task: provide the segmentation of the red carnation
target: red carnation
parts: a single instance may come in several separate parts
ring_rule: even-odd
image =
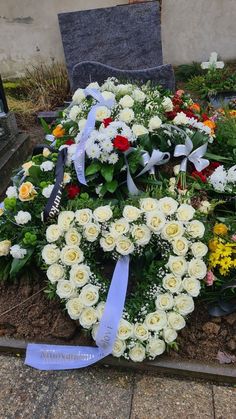
[[[202,172],[203,175],[207,177],[211,176],[213,172],[214,172],[217,167],[221,166],[222,165],[218,162],[211,162],[210,165],[205,168]]]
[[[103,121],[104,126],[105,128],[109,126],[112,121],[113,123],[113,119],[111,118],[105,118]]]
[[[201,116],[203,122],[204,121],[209,120],[209,116],[205,113],[204,112]]]
[[[167,118],[167,119],[172,120],[176,117],[177,113],[178,112],[172,111],[168,111],[170,112],[166,112],[165,114]]]
[[[69,185],[67,188],[67,194],[69,199],[73,199],[80,193],[81,189],[76,185]]]
[[[199,172],[196,170],[194,170],[191,174],[192,177],[196,179],[200,179],[203,183],[206,183],[207,182],[207,178],[206,176],[201,173],[203,172]]]
[[[130,145],[130,144],[127,138],[120,135],[118,135],[114,138],[113,143],[114,148],[115,148],[123,152],[127,151],[129,149]]]
[[[179,106],[183,104],[183,100],[178,96],[174,96],[172,100],[173,105],[175,106]]]
[[[65,143],[65,145],[70,145],[75,144],[75,141],[72,139],[68,139]]]

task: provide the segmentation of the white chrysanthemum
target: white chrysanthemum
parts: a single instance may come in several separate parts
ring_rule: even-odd
[[[7,188],[6,192],[6,196],[9,198],[16,198],[18,197],[17,188],[15,186],[11,186]]]
[[[159,310],[169,310],[173,307],[174,303],[174,300],[172,294],[168,293],[165,293],[157,295],[155,302],[156,308]]]
[[[193,299],[191,296],[184,294],[180,294],[176,296],[174,300],[175,304],[175,307],[179,313],[179,314],[184,315],[186,315],[190,313],[194,310],[194,304]]]
[[[162,329],[166,326],[167,322],[167,319],[165,311],[161,310],[157,310],[154,312],[148,313],[145,319],[145,324],[150,331],[158,331]]]
[[[87,145],[86,148],[86,153],[89,158],[94,159],[99,159],[99,158],[101,154],[101,149],[98,144],[94,144],[94,143],[90,145]]]
[[[195,278],[190,278],[186,277],[186,279],[185,277],[182,283],[183,287],[183,288],[189,295],[193,297],[197,297],[199,295],[201,287],[200,281]]]
[[[171,292],[172,293],[176,293],[180,291],[182,287],[182,282],[181,277],[176,276],[172,274],[167,274],[163,279],[162,284],[164,289],[165,289]]]
[[[178,205],[178,202],[172,198],[170,197],[163,197],[165,198],[161,198],[158,202],[158,207],[166,216],[174,214],[177,209]]]
[[[81,263],[84,259],[84,255],[82,251],[78,246],[72,245],[65,245],[61,251],[60,258],[63,264],[64,264],[68,266],[72,266],[72,265]]]
[[[182,277],[185,273],[187,269],[187,263],[184,257],[180,256],[172,256],[172,254],[169,258],[167,265],[167,266],[174,275],[178,277]]]
[[[85,307],[90,307],[94,305],[98,302],[99,296],[99,289],[97,286],[90,284],[88,284],[83,287],[79,296],[79,298],[82,303]]]
[[[155,357],[164,353],[165,349],[165,343],[162,339],[156,338],[155,339],[154,337],[149,339],[148,344],[146,348],[146,350],[148,354],[151,358],[155,358]]]
[[[210,177],[208,178],[208,182],[212,185],[214,189],[219,191],[222,192],[224,191],[227,184],[227,173],[222,164],[221,166],[217,167]]]
[[[26,211],[19,211],[15,217],[14,217],[16,222],[18,225],[22,225],[26,224],[30,221],[31,221],[32,218],[30,213]]]
[[[57,246],[52,244],[45,245],[42,251],[42,257],[46,264],[51,265],[55,263],[59,260],[60,254],[60,250]]]
[[[92,219],[92,211],[89,209],[80,209],[82,210],[78,210],[75,212],[75,216],[76,220],[79,224],[79,225],[83,226],[89,223]]]
[[[57,286],[56,292],[59,297],[63,299],[68,299],[74,297],[76,293],[75,289],[72,283],[68,280],[66,280],[62,279],[58,281]]]
[[[80,287],[80,288],[87,284],[87,283],[89,280],[91,273],[89,266],[85,265],[87,264],[76,264],[71,267],[70,274],[70,280],[73,284],[76,287]]]
[[[151,118],[149,122],[149,129],[151,132],[155,130],[160,128],[162,124],[162,120],[157,116],[155,116]]]
[[[100,145],[103,151],[108,152],[106,153],[110,153],[113,149],[113,144],[111,140],[110,139],[107,139],[103,140],[100,144]]]
[[[151,233],[149,229],[146,225],[142,224],[140,225],[133,225],[131,229],[131,234],[136,244],[141,245],[139,246],[144,246],[148,244],[151,238]]]
[[[185,204],[181,204],[177,211],[177,217],[179,221],[185,222],[189,221],[193,218],[195,211],[195,210],[191,205]]]
[[[134,113],[132,109],[128,108],[124,108],[119,114],[119,118],[122,122],[123,121],[127,123],[130,123],[134,118]]]
[[[110,154],[108,161],[109,164],[114,164],[112,165],[116,164],[119,158],[117,153],[114,152]]]
[[[40,168],[41,170],[46,172],[49,171],[53,170],[54,166],[55,166],[53,162],[51,161],[47,161],[43,162],[40,166]]]
[[[48,185],[47,187],[43,188],[42,193],[43,196],[48,199],[51,195],[52,192],[54,188],[54,184],[50,184],[52,185]]]
[[[22,259],[26,256],[27,252],[27,250],[23,248],[19,245],[13,245],[12,247],[11,245],[10,252],[11,256],[15,259]]]
[[[83,233],[84,237],[90,242],[94,242],[97,238],[100,232],[100,226],[94,223],[88,223],[84,226]]]
[[[80,297],[76,297],[69,299],[66,304],[66,307],[69,317],[74,320],[78,320],[81,314],[84,307],[82,303],[79,298]]]
[[[111,209],[110,205],[104,205],[106,206],[101,206],[95,209],[93,213],[94,219],[99,222],[102,223],[107,221],[110,220],[113,215],[112,209]]]
[[[145,349],[143,345],[136,343],[129,351],[129,358],[134,362],[142,362],[144,360],[145,356]]]
[[[227,182],[232,183],[236,183],[236,165],[232,166],[228,171],[227,176]]]
[[[51,225],[47,227],[46,234],[46,236],[47,242],[52,243],[58,240],[62,234],[63,232],[60,227],[56,224],[51,224]]]
[[[116,221],[111,223],[110,230],[111,234],[115,237],[117,237],[127,233],[129,230],[129,224],[126,218],[121,218],[117,220]]]
[[[65,271],[61,264],[53,263],[55,264],[50,265],[48,269],[47,270],[47,277],[51,283],[55,283],[60,280],[63,279],[64,279],[65,273]]]

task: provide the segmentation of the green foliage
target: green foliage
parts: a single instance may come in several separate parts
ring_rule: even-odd
[[[222,91],[236,90],[236,72],[231,72],[231,70],[227,67],[223,69],[212,69],[208,70],[205,74],[192,77],[188,82],[186,88],[198,94],[202,99],[207,99],[208,95],[212,95]]]
[[[185,82],[189,80],[190,78],[198,76],[203,74],[203,71],[199,63],[195,62],[192,62],[192,64],[185,64],[178,66],[175,70],[176,81],[181,81]]]
[[[29,248],[28,247],[26,256],[22,259],[13,259],[11,264],[10,277],[14,277],[26,264],[31,258],[32,255],[34,251],[34,248]]]

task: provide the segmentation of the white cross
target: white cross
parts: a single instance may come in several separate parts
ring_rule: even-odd
[[[217,58],[218,54],[216,52],[212,52],[210,55],[209,62],[202,62],[201,64],[201,68],[204,69],[220,69],[224,68],[224,62],[222,61],[217,61]]]

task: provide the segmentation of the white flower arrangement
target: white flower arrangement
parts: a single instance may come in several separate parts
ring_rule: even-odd
[[[185,317],[194,310],[194,298],[199,295],[202,280],[206,274],[206,266],[203,259],[208,251],[207,246],[200,240],[204,234],[204,225],[194,217],[195,210],[188,204],[180,204],[172,198],[155,199],[150,197],[140,199],[138,205],[125,205],[122,213],[123,217],[119,218],[114,217],[113,208],[109,205],[99,206],[93,210],[86,208],[75,211],[62,211],[58,217],[57,224],[50,225],[45,233],[47,242],[42,251],[42,257],[47,267],[47,278],[55,287],[56,293],[63,301],[70,318],[79,321],[81,326],[90,331],[94,340],[104,309],[109,285],[101,273],[97,272],[96,264],[101,264],[98,254],[110,255],[110,260],[117,260],[124,255],[130,255],[131,258],[140,257],[145,251],[146,246],[159,246],[162,252],[161,267],[157,270],[154,282],[142,289],[143,305],[131,312],[125,306],[113,350],[113,355],[140,362],[146,358],[153,359],[164,352],[167,345],[171,345],[176,340],[178,331],[185,327]],[[135,290],[131,298],[135,300]]]

